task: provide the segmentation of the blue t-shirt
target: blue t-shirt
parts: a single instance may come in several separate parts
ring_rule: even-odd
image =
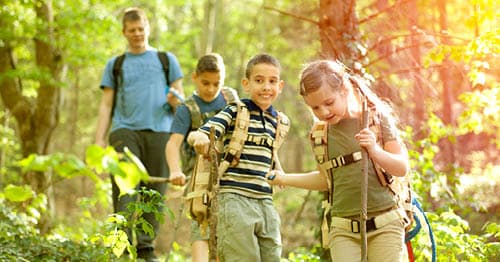
[[[165,111],[162,106],[166,103],[165,89],[167,85],[163,68],[155,49],[150,49],[140,54],[134,54],[127,52],[122,65],[123,77],[123,83],[118,89],[115,104],[115,109],[112,121],[111,131],[122,128],[134,130],[143,130],[148,129],[158,132],[170,132],[171,125],[173,120],[173,113]],[[107,61],[100,88],[115,88],[115,83],[113,73],[113,67],[116,57]],[[166,53],[169,60],[169,77],[170,83],[183,77],[183,75],[176,57],[170,53]]]
[[[175,116],[172,124],[171,133],[176,133],[181,134],[185,136],[187,135],[191,127],[191,114],[189,110],[185,104],[181,104],[183,105],[178,106],[176,110]],[[197,104],[200,110],[201,114],[212,112],[217,112],[223,109],[226,105],[226,101],[221,91],[218,96],[213,100],[211,102],[207,102],[203,101],[200,97],[195,94],[191,95]]]

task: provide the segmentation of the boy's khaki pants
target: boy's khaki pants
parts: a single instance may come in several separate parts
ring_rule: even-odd
[[[217,236],[217,249],[220,262],[280,262],[282,247],[280,232],[280,219],[271,199],[254,199],[231,193],[219,193]]]

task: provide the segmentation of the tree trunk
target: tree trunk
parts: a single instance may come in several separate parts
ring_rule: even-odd
[[[201,43],[201,47],[202,55],[213,51],[214,43],[214,38],[216,34],[217,6],[217,0],[207,0],[205,3],[204,13],[203,26],[202,36]]]
[[[80,85],[80,71],[77,67],[73,71],[75,79],[73,85],[69,89],[69,94],[67,95],[68,99],[68,111],[69,111],[67,123],[68,123],[69,136],[66,145],[74,145],[77,143],[78,133],[79,132],[77,122],[78,124],[79,108],[79,103],[80,95],[79,97]],[[65,148],[66,152],[70,152],[70,148],[66,146]]]
[[[322,57],[329,59],[336,59],[341,61],[349,67],[356,69],[355,63],[362,57],[362,53],[360,49],[361,43],[357,16],[355,10],[356,4],[356,0],[320,0],[319,16],[320,15],[319,29]]]
[[[41,21],[38,25],[36,37],[34,41],[35,51],[35,62],[42,75],[38,81],[39,85],[37,97],[34,104],[22,94],[22,84],[21,79],[17,78],[4,77],[0,83],[0,91],[2,100],[5,106],[16,119],[21,145],[22,154],[25,158],[31,154],[50,154],[51,136],[58,123],[59,110],[60,90],[57,84],[61,69],[61,56],[55,46],[56,40],[54,35],[52,1],[46,1],[37,1],[34,6],[37,18]],[[35,192],[46,194],[49,199],[49,203],[52,203],[50,192],[50,175],[36,172],[30,172],[23,177],[25,182],[30,185]],[[16,64],[10,44],[8,40],[0,48],[0,74],[5,75],[9,71],[16,70]],[[50,219],[43,216],[39,224],[42,233],[46,232]],[[0,25],[4,28],[10,28],[5,26],[5,22],[0,16]],[[50,216],[53,207],[49,205],[49,213],[44,214]]]
[[[421,53],[419,42],[419,36],[416,31],[417,28],[420,28],[418,22],[419,12],[416,0],[408,1],[407,7],[408,27],[408,31],[412,33],[412,36],[410,37],[408,46],[411,46],[410,52],[411,56],[408,66],[413,69],[411,73],[411,77],[413,81],[413,97],[412,99],[414,104],[413,119],[411,123],[416,131],[416,135],[415,139],[421,139],[423,134],[420,129],[423,127],[417,123],[423,123],[425,119],[425,104],[424,100],[425,96],[425,92],[422,73]]]
[[[453,87],[458,87],[461,83],[456,83],[453,78],[454,72],[456,70],[452,62],[448,58],[444,58],[440,71],[440,77],[443,84],[442,99],[442,119],[445,124],[454,126],[454,116],[452,106],[454,104]],[[441,155],[443,158],[443,163],[447,163],[453,165],[456,161],[454,146],[447,138],[440,142],[442,143],[442,150]],[[446,6],[446,2],[438,1],[438,10],[440,15],[439,19],[440,29],[444,32],[448,31]],[[452,41],[447,37],[443,37],[443,45],[450,45]]]

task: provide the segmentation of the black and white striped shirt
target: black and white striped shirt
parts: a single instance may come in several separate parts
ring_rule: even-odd
[[[235,167],[229,167],[220,180],[220,192],[228,192],[235,193],[252,198],[263,199],[272,198],[272,188],[267,182],[265,175],[271,170],[273,149],[268,143],[257,144],[247,140],[244,145],[239,162]],[[248,132],[248,136],[252,136],[258,140],[274,141],[276,132],[278,112],[271,106],[266,111],[262,111],[258,106],[248,99],[242,99],[242,102],[249,108],[250,118]],[[226,107],[198,130],[208,134],[211,126],[215,127],[217,139],[223,135],[224,147],[225,152],[233,133],[236,119],[237,107],[234,103]]]

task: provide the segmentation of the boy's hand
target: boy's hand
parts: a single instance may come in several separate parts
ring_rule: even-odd
[[[187,140],[190,145],[192,145],[196,152],[196,153],[204,155],[208,154],[208,152],[210,141],[208,135],[204,133],[199,131],[195,131],[190,133]]]
[[[370,153],[374,151],[377,144],[375,134],[368,128],[364,128],[366,129],[362,129],[359,133],[355,135],[355,139],[358,140],[360,146],[365,149],[369,153]]]
[[[170,173],[170,177],[169,179],[171,183],[175,185],[182,186],[184,185],[186,181],[186,177],[183,173],[182,171],[176,171],[178,172],[174,172]]]

